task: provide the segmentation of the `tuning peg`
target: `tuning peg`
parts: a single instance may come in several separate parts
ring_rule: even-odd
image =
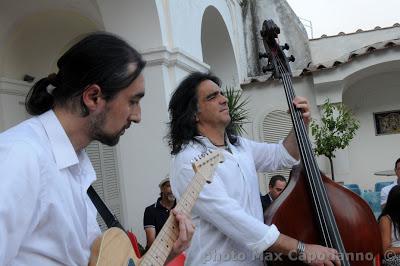
[[[294,62],[295,60],[295,58],[292,54],[289,58],[288,56],[288,61],[290,62]]]
[[[286,42],[285,44],[281,46],[281,49],[284,50],[289,50],[289,46]]]
[[[259,52],[259,59],[266,58],[268,57],[268,54],[267,53],[263,53]]]

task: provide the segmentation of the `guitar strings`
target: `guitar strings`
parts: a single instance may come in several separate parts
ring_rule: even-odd
[[[298,111],[296,112],[297,116],[296,123],[299,126],[300,132],[303,136],[301,139],[302,143],[304,146],[306,154],[305,153],[308,166],[312,166],[309,169],[313,172],[311,178],[316,181],[315,183],[317,188],[316,193],[318,199],[323,201],[318,205],[324,207],[318,211],[326,214],[322,216],[324,222],[321,226],[326,230],[326,234],[328,242],[328,246],[335,247],[339,249],[339,250],[343,250],[341,243],[342,243],[337,227],[335,223],[333,223],[334,219],[333,213],[330,207],[327,197],[326,191],[321,179],[319,170],[312,152],[310,142],[302,142],[306,140],[306,131],[304,123],[300,123],[302,114]],[[283,66],[281,61],[279,59],[279,62],[284,79],[285,82],[288,86],[289,92],[294,99],[294,92],[291,86],[291,81],[290,76],[286,73],[282,71]],[[335,239],[333,240],[331,239],[331,235]],[[330,233],[329,231],[334,231]],[[328,219],[324,219],[327,217]]]

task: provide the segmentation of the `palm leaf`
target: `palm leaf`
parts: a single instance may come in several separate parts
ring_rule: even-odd
[[[244,128],[244,124],[249,123],[249,111],[245,108],[249,102],[249,98],[243,98],[243,93],[239,88],[239,90],[232,87],[225,87],[224,94],[228,100],[229,113],[231,118],[231,122],[228,127],[232,127],[234,135],[242,135],[247,132]]]

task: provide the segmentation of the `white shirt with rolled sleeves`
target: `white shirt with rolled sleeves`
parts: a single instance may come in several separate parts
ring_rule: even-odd
[[[272,245],[278,238],[279,232],[275,225],[268,226],[263,223],[263,216],[257,172],[271,171],[283,168],[288,168],[299,162],[290,156],[282,144],[275,144],[259,143],[239,137],[239,146],[228,144],[232,153],[223,150],[225,161],[217,167],[211,184],[206,184],[196,202],[192,211],[192,218],[196,228],[191,244],[187,252],[186,265],[263,265],[262,258],[262,252]],[[191,160],[205,151],[218,149],[206,137],[196,137],[204,146],[196,142],[191,142],[179,153],[173,158],[171,168],[171,185],[174,195],[179,199],[194,176],[194,172],[191,165]]]
[[[29,265],[51,266],[60,265],[87,265],[90,254],[90,248],[93,241],[101,233],[96,220],[96,210],[87,195],[87,188],[95,179],[95,173],[88,157],[84,151],[76,153],[69,139],[53,111],[49,111],[39,116],[34,117],[0,134],[0,265],[24,266]]]

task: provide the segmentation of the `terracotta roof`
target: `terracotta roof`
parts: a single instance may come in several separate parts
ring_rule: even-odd
[[[400,46],[400,38],[387,41],[378,42],[374,44],[369,45],[353,51],[347,54],[333,60],[318,64],[314,65],[310,63],[308,67],[303,69],[300,75],[305,75],[309,73],[319,71],[321,70],[334,68],[349,62],[355,58],[369,54],[379,50],[382,50],[394,47]]]
[[[334,35],[329,35],[329,36],[325,34],[321,35],[321,37],[312,38],[311,40],[315,40],[325,38],[335,37],[338,36],[349,35],[358,33],[362,32],[366,32],[378,30],[382,30],[391,28],[396,27],[400,27],[400,23],[396,23],[392,25],[394,26],[384,27],[377,26],[373,29],[368,30],[358,29],[354,32],[347,33],[343,32],[339,32],[338,34]]]

